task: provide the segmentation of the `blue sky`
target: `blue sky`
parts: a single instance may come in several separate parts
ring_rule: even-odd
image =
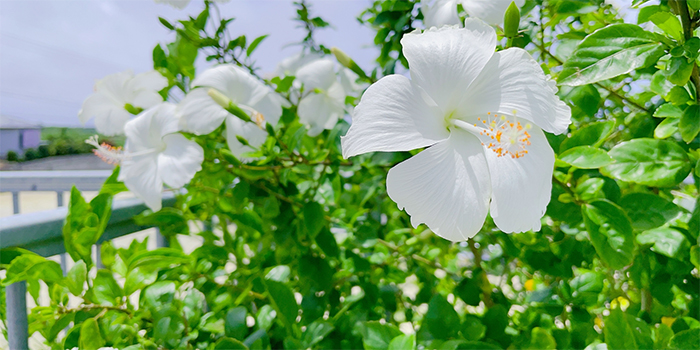
[[[156,43],[170,41],[175,36],[160,24],[157,17],[161,16],[174,22],[178,19],[198,14],[204,5],[202,0],[193,0],[183,11],[149,0],[73,0],[0,0],[0,113],[23,120],[37,122],[47,126],[81,126],[76,116],[83,100],[91,93],[95,81],[109,74],[129,69],[137,73],[152,69],[151,52]],[[253,55],[262,69],[261,73],[271,72],[280,60],[297,52],[300,48],[288,45],[301,40],[305,34],[292,19],[296,13],[291,0],[234,0],[219,5],[223,16],[237,18],[229,27],[233,36],[244,34],[251,39],[260,35],[270,34]],[[328,46],[337,46],[346,51],[363,67],[370,67],[377,51],[372,45],[374,32],[357,21],[356,17],[370,4],[371,0],[311,0],[313,14],[321,16],[334,27],[318,31],[317,41]],[[209,64],[202,59],[199,64],[200,70]]]

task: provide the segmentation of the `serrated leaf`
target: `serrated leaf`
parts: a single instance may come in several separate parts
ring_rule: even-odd
[[[596,169],[612,163],[613,159],[608,155],[606,151],[590,146],[579,146],[567,150],[560,155],[559,159],[571,165],[581,169]]]
[[[623,210],[613,203],[606,200],[597,200],[581,206],[587,231],[599,257],[605,264],[614,269],[621,269],[632,262],[634,250],[634,237],[631,224]]]
[[[672,187],[684,180],[691,169],[690,161],[684,150],[675,143],[670,141],[642,138],[620,143],[607,153],[616,161],[602,168],[601,172],[607,176],[620,180],[649,186],[664,187]]]
[[[655,63],[665,54],[666,45],[662,43],[655,34],[645,31],[637,25],[627,24],[613,24],[595,31],[584,39],[564,64],[558,79],[558,84],[576,86],[588,84],[612,78]]]

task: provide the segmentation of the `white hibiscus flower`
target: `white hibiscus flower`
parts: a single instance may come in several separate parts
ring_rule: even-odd
[[[201,168],[204,157],[203,149],[196,142],[189,140],[179,133],[178,126],[179,122],[176,112],[176,106],[169,103],[162,103],[143,112],[125,125],[126,142],[124,152],[104,145],[98,145],[96,137],[86,141],[96,147],[96,153],[105,160],[122,164],[118,179],[123,182],[129,190],[144,201],[146,205],[154,211],[160,210],[162,206],[161,195],[164,183],[172,188],[179,188],[188,183]]]
[[[97,131],[102,134],[110,136],[124,133],[124,126],[134,114],[163,102],[162,96],[157,92],[168,86],[168,80],[155,70],[134,76],[131,70],[110,75],[98,81],[95,86],[95,93],[85,100],[78,114],[79,120],[84,123],[94,116]]]
[[[313,137],[317,136],[325,129],[332,129],[340,118],[344,115],[344,109],[346,93],[335,72],[335,61],[327,58],[314,61],[302,67],[297,71],[296,76],[297,80],[301,82],[304,90],[304,95],[301,99],[298,106],[298,113],[301,123],[308,125],[309,129],[308,134]]]
[[[387,192],[396,203],[410,215],[413,226],[424,223],[439,236],[452,241],[466,240],[474,236],[482,227],[489,210],[496,225],[504,232],[518,232],[541,229],[540,220],[550,199],[554,154],[542,130],[558,134],[566,131],[570,121],[570,109],[555,95],[556,87],[547,79],[537,62],[523,49],[513,48],[494,53],[497,38],[494,29],[479,19],[467,19],[464,29],[445,27],[405,35],[402,40],[403,52],[409,63],[410,79],[400,75],[388,75],[367,89],[355,111],[353,122],[346,136],[341,139],[344,158],[373,151],[406,151],[424,147],[429,148],[390,169],[387,178]]]
[[[444,25],[461,25],[457,10],[457,5],[461,4],[464,9],[471,18],[478,18],[492,25],[502,25],[506,10],[513,0],[421,0],[421,11],[424,17],[424,24],[426,28],[435,27],[440,27]],[[525,0],[515,0],[516,5],[521,8],[524,4]]]
[[[239,156],[254,149],[238,141],[237,135],[243,138],[253,147],[259,147],[264,142],[268,135],[265,129],[265,123],[276,125],[282,113],[282,98],[269,88],[242,68],[235,65],[226,64],[210,68],[193,80],[192,85],[197,87],[190,91],[180,103],[179,108],[182,115],[181,123],[184,130],[199,134],[206,134],[210,133],[220,126],[223,121],[226,125],[226,136],[228,145],[233,154]],[[232,103],[249,116],[251,122],[247,122],[231,113],[225,107]]]

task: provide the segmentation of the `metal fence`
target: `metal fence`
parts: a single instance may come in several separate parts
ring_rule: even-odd
[[[13,211],[16,215],[0,218],[0,249],[18,247],[32,251],[42,256],[49,256],[61,254],[61,266],[66,274],[67,260],[63,243],[62,230],[67,211],[63,206],[63,192],[71,190],[73,184],[82,191],[94,191],[99,190],[103,182],[111,175],[111,171],[13,171],[9,172],[0,172],[0,192],[12,192]],[[13,350],[28,349],[28,328],[26,294],[26,282],[22,281],[6,286],[6,320],[9,348]],[[99,254],[99,243],[149,228],[137,225],[132,218],[147,208],[140,199],[133,198],[114,201],[112,213],[106,229],[98,243],[97,251]],[[23,191],[53,191],[57,193],[59,209],[25,214],[19,214],[19,193]],[[175,202],[174,193],[164,193],[163,206],[172,206]],[[161,247],[167,246],[167,242],[162,235],[156,234],[156,246]]]

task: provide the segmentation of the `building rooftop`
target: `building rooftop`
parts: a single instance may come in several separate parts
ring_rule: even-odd
[[[36,123],[25,121],[15,118],[7,116],[0,115],[0,129],[41,129],[41,125]]]

